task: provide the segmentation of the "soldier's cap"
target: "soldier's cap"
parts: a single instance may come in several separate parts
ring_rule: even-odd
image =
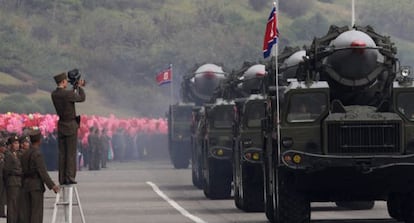
[[[66,79],[67,79],[67,77],[66,73],[62,73],[57,75],[56,76],[55,74],[54,79],[57,84]]]
[[[17,141],[19,141],[19,136],[17,134],[13,133],[9,136],[8,141],[8,143],[11,144]]]
[[[30,130],[29,133],[30,141],[32,142],[36,142],[40,140],[42,138],[41,131],[37,129],[33,129],[35,130]]]
[[[7,145],[7,140],[3,138],[1,138],[0,141],[0,147],[6,147]]]
[[[24,135],[20,137],[19,142],[22,143],[26,142],[30,142],[30,137],[28,135]]]

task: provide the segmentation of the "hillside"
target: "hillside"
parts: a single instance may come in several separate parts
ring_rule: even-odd
[[[156,86],[154,76],[170,64],[174,65],[173,84],[175,94],[173,100],[178,102],[181,77],[197,63],[210,62],[224,64],[226,71],[238,69],[244,61],[262,61],[261,50],[266,19],[271,8],[271,0],[244,0],[232,1],[210,0],[189,1],[185,0],[76,0],[61,1],[45,0],[40,1],[24,0],[0,1],[0,79],[0,113],[9,110],[20,112],[42,111],[51,112],[49,93],[55,86],[52,75],[75,68],[79,68],[88,82],[86,103],[79,105],[79,113],[107,115],[111,113],[121,116],[144,116],[163,117],[170,101],[169,88]],[[314,36],[323,36],[331,24],[340,25],[349,25],[351,18],[351,0],[290,0],[280,2],[279,12],[280,50],[285,46],[302,46],[310,43]],[[372,25],[377,31],[391,36],[399,49],[398,55],[402,64],[410,65],[414,64],[414,37],[407,30],[414,30],[414,20],[411,13],[414,9],[414,4],[409,0],[379,0],[372,4],[372,0],[358,0],[356,7],[358,25]]]

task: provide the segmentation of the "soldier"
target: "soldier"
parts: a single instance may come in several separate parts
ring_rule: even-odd
[[[18,154],[20,146],[19,141],[19,137],[14,133],[10,135],[8,141],[9,147],[5,154],[4,173],[6,181],[5,186],[6,184],[7,200],[7,223],[17,223],[19,219],[19,199],[20,199],[22,172],[20,158]]]
[[[24,217],[27,221],[25,222],[36,223],[43,223],[43,206],[45,188],[44,183],[50,189],[58,194],[59,188],[52,180],[47,171],[44,159],[41,153],[40,148],[41,141],[42,137],[39,130],[33,130],[29,133],[30,135],[30,139],[31,145],[29,149],[24,153],[21,159],[22,160],[23,180],[23,193],[22,193],[25,205]]]
[[[95,128],[95,141],[94,139],[96,146],[95,144],[94,159],[94,169],[96,170],[100,170],[100,165],[102,150],[102,143],[101,139],[100,130],[97,128]]]
[[[107,167],[106,165],[108,158],[109,149],[110,145],[109,142],[110,138],[107,133],[107,129],[105,128],[103,128],[101,136],[101,142],[102,147],[101,156],[101,162],[102,168],[106,168]]]
[[[19,153],[20,151],[20,156],[27,150],[30,148],[30,137],[26,135],[22,135],[24,136],[21,136],[19,140],[20,146]]]
[[[95,153],[96,147],[96,140],[97,138],[95,136],[95,129],[93,126],[89,128],[88,143],[88,169],[91,170],[95,170],[95,164],[94,159],[95,161],[95,157],[96,151]]]
[[[7,148],[7,142],[5,139],[1,138],[0,141],[0,217],[6,217],[5,211],[6,197],[6,193],[3,175],[4,165],[4,154]]]
[[[52,99],[56,112],[59,117],[58,126],[57,125],[58,133],[59,161],[59,184],[77,184],[75,180],[77,167],[76,165],[77,155],[77,134],[80,122],[80,116],[76,117],[75,102],[84,102],[86,97],[82,87],[86,85],[84,80],[79,80],[73,90],[66,90],[68,84],[67,75],[66,73],[62,73],[53,77],[58,87],[51,94]]]

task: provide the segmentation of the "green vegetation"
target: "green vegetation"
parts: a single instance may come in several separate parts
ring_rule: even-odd
[[[26,94],[30,102],[20,101],[31,106],[21,106],[13,105],[13,100],[4,98],[0,105],[11,111],[27,112],[36,109],[46,113],[51,111],[48,92],[54,88],[53,75],[74,68],[80,68],[88,82],[87,91],[91,92],[87,100],[88,105],[81,105],[81,111],[90,114],[94,112],[102,114],[113,113],[122,116],[163,116],[169,101],[169,87],[157,87],[154,80],[155,74],[173,63],[175,100],[179,100],[180,77],[197,63],[210,62],[222,63],[228,71],[239,68],[244,61],[262,61],[261,47],[266,20],[271,7],[271,1],[261,0],[240,0],[236,1],[204,0],[192,1],[184,0],[9,0],[0,2],[0,61],[1,93],[17,93]],[[314,37],[325,34],[330,24],[343,25],[351,24],[350,0],[290,0],[280,2],[279,20],[281,36],[280,49],[287,45],[298,46],[309,43]],[[402,64],[414,64],[413,43],[414,38],[409,31],[414,29],[414,21],[411,14],[414,8],[410,0],[386,1],[358,0],[357,5],[357,25],[371,24],[378,32],[390,34],[397,41]],[[20,80],[24,85],[23,90],[4,87],[16,84],[15,80],[4,73]]]

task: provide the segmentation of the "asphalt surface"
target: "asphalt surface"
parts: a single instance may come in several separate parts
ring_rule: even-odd
[[[77,177],[78,182],[77,187],[80,197],[81,204],[85,215],[86,223],[107,223],[111,222],[136,223],[162,223],[166,222],[177,223],[207,223],[261,223],[268,222],[264,213],[245,213],[235,208],[233,200],[210,200],[205,197],[202,191],[193,186],[191,180],[191,169],[173,169],[168,160],[160,161],[110,162],[108,168],[97,171],[79,171]],[[333,203],[312,203],[312,223],[386,223],[397,222],[390,219],[384,202],[376,202],[374,209],[366,211],[351,211],[336,208]],[[51,222],[55,195],[55,194],[48,190],[45,194],[45,201],[44,222]],[[73,222],[81,222],[78,206],[73,206]],[[64,214],[61,208],[58,214],[58,222],[64,222]],[[50,172],[53,179],[57,180],[57,172]],[[6,222],[3,217],[0,222]]]

